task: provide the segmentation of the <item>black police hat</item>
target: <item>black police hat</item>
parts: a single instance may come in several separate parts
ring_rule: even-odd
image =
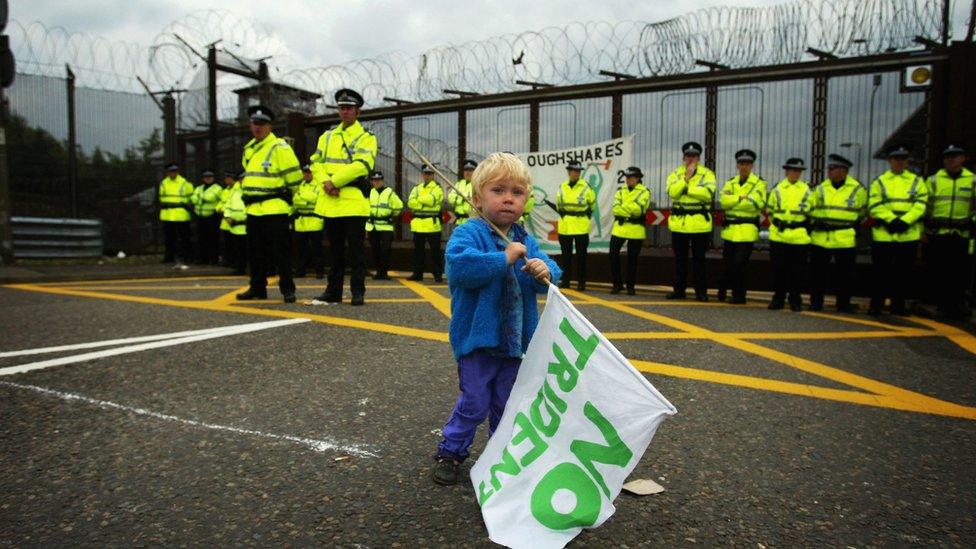
[[[478,163],[473,160],[469,159],[466,159],[463,164],[463,170],[473,170],[477,167]]]
[[[420,172],[426,174],[434,174],[435,172],[432,166],[425,164],[421,167],[421,168]]]
[[[795,158],[789,158],[783,166],[783,169],[790,169],[805,170],[806,168],[803,159],[793,157]]]
[[[887,158],[906,158],[910,155],[910,151],[906,146],[898,144],[891,147],[887,152]]]
[[[208,170],[204,170],[201,174],[202,177],[214,177],[215,175],[214,171]]]
[[[955,144],[949,144],[942,152],[943,156],[962,155],[966,154],[964,149],[960,146]]]
[[[699,143],[692,141],[684,144],[681,148],[684,155],[701,155],[703,148]]]
[[[642,172],[639,167],[635,166],[630,166],[624,170],[624,177],[635,177],[642,178],[644,174]]]
[[[274,121],[275,115],[271,109],[263,105],[256,105],[248,108],[247,112],[251,122],[270,123]]]
[[[375,180],[383,180],[384,176],[382,172],[378,170],[376,170],[371,174],[370,179]]]
[[[735,153],[735,160],[738,162],[755,162],[757,155],[755,152],[749,149],[741,149]]]
[[[835,154],[829,154],[828,157],[827,168],[841,167],[849,169],[853,166],[853,163],[849,160],[839,155]]]
[[[176,163],[169,163],[164,166],[164,171],[168,172],[173,171],[179,171],[179,165]]]
[[[234,178],[236,178],[236,174],[234,172],[228,171],[224,171],[221,175],[225,178],[229,177]]]
[[[311,172],[311,168],[310,164],[305,164],[301,166],[301,171],[304,172]]]
[[[582,163],[576,160],[571,160],[567,165],[565,170],[581,171],[580,172],[584,170]]]
[[[346,88],[344,88],[335,92],[334,97],[337,105],[342,106],[351,106],[362,107],[364,103],[364,99],[359,93],[354,90]]]

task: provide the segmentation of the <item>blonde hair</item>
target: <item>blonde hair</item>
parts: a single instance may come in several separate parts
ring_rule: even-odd
[[[513,153],[492,153],[476,167],[471,179],[472,191],[472,201],[476,197],[481,198],[482,189],[488,184],[503,179],[512,180],[530,190],[531,186],[531,175],[525,163]],[[474,210],[471,214],[477,214]]]

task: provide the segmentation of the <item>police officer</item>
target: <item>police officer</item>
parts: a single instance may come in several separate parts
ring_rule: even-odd
[[[163,263],[176,262],[176,268],[186,269],[186,264],[190,251],[190,239],[191,201],[194,189],[193,185],[179,174],[179,166],[175,163],[170,163],[165,166],[164,170],[166,175],[159,185],[158,192],[160,207],[160,219],[163,226],[165,249]]]
[[[454,188],[449,192],[448,201],[452,206],[455,220],[455,226],[459,226],[468,221],[471,211],[471,207],[468,201],[471,199],[471,178],[474,170],[477,166],[476,162],[470,159],[464,161],[462,172],[463,178],[455,183]]]
[[[413,273],[407,280],[418,281],[423,280],[424,264],[424,251],[425,243],[430,249],[433,267],[432,272],[435,282],[442,282],[441,233],[441,210],[443,198],[443,192],[440,186],[433,178],[434,171],[432,167],[425,165],[421,168],[422,181],[412,189],[408,198],[407,206],[411,209],[413,216],[410,223],[410,228],[413,235],[414,246],[413,263]]]
[[[214,171],[206,170],[202,172],[202,183],[195,188],[191,200],[193,206],[196,223],[198,243],[198,258],[200,264],[217,264],[218,254],[218,238],[220,219],[216,214],[216,207],[220,200],[221,187],[215,180]]]
[[[904,317],[909,314],[905,306],[905,296],[916,260],[917,247],[922,235],[922,222],[928,203],[928,186],[921,177],[908,170],[909,149],[903,145],[896,145],[890,148],[887,155],[890,169],[871,182],[869,197],[869,211],[875,222],[872,227],[872,258],[874,283],[868,315],[877,316],[882,314],[885,298],[890,297],[890,312]]]
[[[827,178],[814,191],[812,197],[813,205],[809,215],[811,233],[811,282],[810,311],[823,311],[824,295],[832,258],[835,264],[834,279],[837,299],[836,307],[839,312],[852,312],[850,301],[855,271],[857,228],[866,216],[868,195],[861,183],[847,174],[853,163],[841,156],[831,153],[827,163]]]
[[[718,300],[725,302],[727,295],[727,289],[731,289],[732,295],[731,304],[744,304],[746,300],[746,268],[755,244],[759,237],[760,213],[766,202],[766,182],[752,171],[757,155],[753,150],[743,149],[735,153],[738,175],[725,182],[719,200],[724,216],[721,236],[723,240],[723,271],[718,292]]]
[[[258,105],[248,108],[252,138],[244,147],[242,158],[244,172],[241,186],[242,200],[246,206],[246,227],[250,268],[250,282],[248,290],[237,294],[237,300],[267,299],[267,275],[270,265],[274,266],[279,277],[279,287],[285,303],[295,303],[295,286],[292,275],[289,221],[292,196],[302,179],[299,162],[288,143],[274,134],[271,125],[276,115],[267,107]]]
[[[584,168],[580,162],[573,160],[566,167],[568,179],[560,185],[556,198],[556,205],[560,218],[557,225],[558,237],[561,249],[561,258],[563,277],[560,287],[568,288],[570,284],[574,244],[579,266],[577,288],[580,292],[586,289],[586,265],[592,214],[596,204],[596,194],[580,176]]]
[[[610,242],[610,257],[613,285],[610,293],[617,294],[623,289],[623,281],[621,269],[621,248],[627,243],[627,294],[635,295],[637,262],[646,234],[646,214],[651,202],[651,193],[642,182],[643,173],[637,166],[630,166],[624,172],[625,184],[616,191],[613,206],[614,222]]]
[[[940,314],[951,319],[965,319],[970,315],[965,303],[964,295],[972,260],[967,254],[972,230],[976,217],[973,172],[963,167],[966,157],[963,147],[950,143],[943,151],[943,168],[928,178],[929,201],[925,224],[928,240],[926,253],[929,270],[928,280],[934,281],[936,303]]]
[[[702,147],[698,142],[687,142],[682,147],[683,165],[669,174],[667,181],[667,191],[673,202],[668,220],[668,226],[672,233],[672,245],[675,257],[676,277],[673,291],[667,295],[667,299],[684,299],[686,295],[687,265],[689,246],[693,257],[693,277],[696,299],[703,302],[708,301],[705,256],[709,244],[712,228],[712,207],[716,186],[716,175],[709,169],[699,164]]]
[[[297,242],[298,254],[298,259],[295,271],[295,277],[305,277],[309,266],[314,267],[316,279],[324,278],[324,262],[322,246],[322,235],[324,224],[323,218],[314,211],[322,191],[322,186],[314,181],[310,165],[302,165],[303,180],[294,195],[292,212],[294,236]]]
[[[223,179],[223,187],[216,210],[221,218],[220,229],[224,237],[224,265],[232,267],[234,275],[245,275],[247,262],[246,243],[246,209],[243,203],[239,179],[232,172],[224,172]]]
[[[789,300],[790,309],[795,312],[802,310],[802,299],[801,294],[803,274],[806,267],[808,250],[811,241],[808,230],[808,216],[811,209],[811,189],[808,183],[800,179],[805,166],[803,160],[798,158],[790,158],[783,166],[787,176],[774,186],[768,195],[766,209],[770,222],[770,257],[774,274],[775,292],[768,309],[773,310],[783,309],[785,300]]]
[[[315,181],[321,184],[325,192],[317,203],[315,213],[325,217],[324,228],[330,247],[331,263],[326,290],[316,299],[336,304],[342,300],[347,244],[349,248],[351,264],[350,287],[352,296],[351,304],[357,306],[364,305],[366,268],[365,243],[365,224],[370,212],[368,175],[374,168],[378,148],[376,136],[365,129],[357,120],[364,102],[360,94],[350,89],[339,89],[334,96],[340,120],[338,125],[322,134],[319,138],[315,153],[311,157]]]
[[[370,216],[366,225],[366,229],[372,250],[375,273],[373,277],[376,280],[391,280],[388,273],[394,230],[393,218],[399,215],[403,208],[403,202],[394,189],[384,186],[384,174],[380,171],[375,171],[371,176],[372,187],[369,198],[370,206]]]
[[[526,202],[521,220],[520,220],[523,225],[527,225],[529,222],[531,213],[534,209],[536,202],[534,195],[530,192]]]

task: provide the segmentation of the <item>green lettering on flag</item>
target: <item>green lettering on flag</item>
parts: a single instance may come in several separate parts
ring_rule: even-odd
[[[513,477],[518,475],[522,471],[518,463],[512,455],[507,447],[502,451],[502,462],[491,466],[490,471],[490,478],[492,486],[497,492],[501,487],[501,483],[498,477],[498,473],[506,474]]]
[[[562,349],[555,343],[552,344],[552,350],[557,362],[550,362],[548,366],[548,373],[556,376],[557,383],[562,392],[569,393],[575,388],[578,378],[578,370],[570,363]]]
[[[575,364],[578,370],[582,371],[590,357],[600,342],[596,335],[592,335],[585,339],[575,330],[567,318],[563,318],[559,326],[560,331],[567,337],[574,348],[579,353]]]
[[[516,446],[528,439],[532,444],[532,448],[521,457],[520,462],[523,467],[528,467],[531,463],[545,452],[549,445],[536,430],[529,419],[523,412],[518,412],[515,417],[514,422],[518,431],[511,440],[511,445]]]
[[[599,491],[592,481],[580,467],[572,463],[564,462],[554,467],[541,479],[532,492],[530,506],[533,516],[543,525],[553,530],[563,530],[575,527],[585,527],[592,526],[598,518],[602,503]],[[553,497],[560,491],[570,491],[575,498],[574,507],[566,513],[553,507]]]
[[[531,405],[529,410],[533,425],[547,437],[552,438],[558,429],[560,424],[560,417],[557,410],[554,407],[545,397],[544,393],[545,389],[541,388]],[[545,423],[542,412],[543,404],[549,418],[549,423]]]
[[[586,441],[576,440],[571,443],[570,450],[586,468],[600,486],[606,496],[610,499],[610,491],[602,476],[596,468],[593,462],[625,467],[633,456],[632,452],[621,439],[613,425],[609,422],[591,402],[587,401],[584,406],[584,415],[597,426],[607,443],[606,446]]]

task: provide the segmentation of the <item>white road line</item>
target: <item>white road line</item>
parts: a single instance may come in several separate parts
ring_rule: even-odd
[[[109,401],[100,400],[74,393],[64,392],[38,386],[4,381],[0,381],[0,385],[20,389],[27,390],[68,401],[77,401],[107,409],[113,409],[128,412],[136,415],[178,423],[198,428],[221,431],[250,436],[289,442],[302,445],[316,452],[334,451],[364,457],[380,457],[362,445],[350,444],[342,444],[335,441],[269,433],[256,430],[208,423],[184,418],[135,407],[128,406]]]
[[[299,323],[309,322],[310,319],[297,318],[254,323],[227,327],[215,331],[191,336],[139,344],[47,360],[0,368],[0,376],[12,375],[57,366],[87,361],[112,356],[177,345],[221,337],[246,333]]]
[[[220,327],[160,334],[99,341],[93,342],[47,347],[15,351],[0,352],[0,358],[60,352],[112,346],[117,345],[155,341],[210,333],[234,327],[233,326]]]

